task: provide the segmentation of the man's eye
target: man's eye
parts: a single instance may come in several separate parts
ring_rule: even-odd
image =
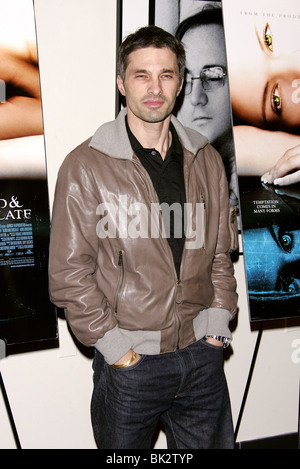
[[[300,284],[299,279],[295,278],[291,278],[291,281],[288,286],[288,289],[287,289],[289,293],[296,293],[300,291]]]

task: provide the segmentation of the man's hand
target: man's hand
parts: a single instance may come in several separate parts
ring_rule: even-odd
[[[222,342],[215,339],[211,337],[207,337],[206,340],[209,343],[213,345],[214,345],[218,346],[223,347],[223,343]]]
[[[112,366],[117,367],[122,367],[131,366],[137,362],[138,362],[141,357],[139,354],[135,354],[134,351],[131,349]]]

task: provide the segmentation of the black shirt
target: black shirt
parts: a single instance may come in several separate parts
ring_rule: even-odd
[[[172,136],[172,142],[164,159],[155,148],[143,148],[130,130],[126,117],[126,127],[133,151],[138,157],[144,167],[147,171],[150,177],[157,194],[162,212],[166,234],[171,249],[178,278],[179,278],[181,260],[185,237],[184,234],[184,205],[186,200],[183,170],[183,151],[173,124],[170,122],[170,129]],[[164,213],[162,204],[168,204],[168,207]]]

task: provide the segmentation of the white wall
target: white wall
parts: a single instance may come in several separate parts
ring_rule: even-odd
[[[116,2],[103,0],[35,0],[35,5],[40,63],[50,199],[52,205],[57,170],[66,154],[79,143],[90,136],[101,123],[114,118],[115,106],[115,70]],[[92,377],[91,360],[79,351],[73,342],[64,321],[59,320],[60,348],[11,356],[0,361],[1,371],[9,398],[22,447],[28,449],[95,449],[90,422],[89,408],[92,389]],[[239,441],[292,432],[297,432],[300,364],[300,320],[295,320],[294,325],[289,321],[282,321],[280,328],[264,330],[254,373],[238,437]],[[240,309],[236,326],[233,335],[232,354],[225,364],[231,396],[235,422],[239,412],[258,331],[252,331],[249,324],[243,262],[242,257],[236,265]],[[3,400],[0,394],[0,449],[16,448]],[[160,433],[156,448],[165,448],[165,436]],[[147,17],[142,11],[141,26]],[[131,0],[135,14],[139,9],[134,7],[135,0]]]
[[[102,122],[115,118],[115,69],[116,7],[115,2],[102,0],[35,0],[35,6],[42,91],[50,201],[52,206],[57,170],[68,152],[91,135]],[[68,332],[65,322],[59,321],[60,349],[51,350],[20,355],[10,356],[0,362],[2,375],[5,383],[22,447],[38,449],[53,448],[95,448],[90,422],[89,408],[92,385],[91,361],[77,350]],[[15,444],[1,395],[0,396],[0,448],[14,448]]]

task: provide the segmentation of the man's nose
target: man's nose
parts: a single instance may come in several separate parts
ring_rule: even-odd
[[[208,97],[207,94],[202,85],[201,78],[193,79],[193,83],[191,95],[191,101],[194,106],[198,105],[202,105],[202,106],[206,105],[208,101]]]
[[[156,95],[160,95],[162,92],[162,88],[161,83],[159,78],[152,77],[149,83],[148,89],[148,93],[151,94]]]

